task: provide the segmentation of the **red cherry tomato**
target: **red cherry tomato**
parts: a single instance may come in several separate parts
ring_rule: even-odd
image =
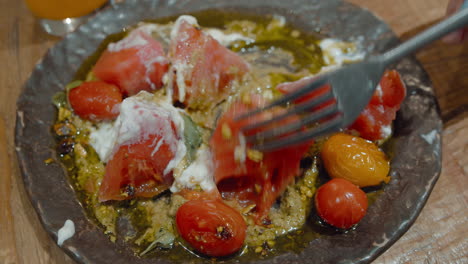
[[[179,208],[176,215],[176,222],[178,231],[184,240],[185,240],[197,251],[208,256],[217,257],[226,256],[234,253],[242,247],[246,234],[246,224],[241,214],[232,208],[225,204],[220,200],[200,200],[190,200]]]
[[[70,90],[68,97],[71,105],[75,113],[79,116],[84,119],[95,121],[110,120],[116,118],[120,112],[114,107],[122,102],[122,94],[117,86],[100,81],[94,81],[90,82],[86,82],[75,88]]]
[[[347,229],[351,227],[360,221],[366,213],[368,205],[368,201],[365,193],[355,185],[346,180],[337,178],[338,179],[333,179],[320,187],[317,191],[315,198],[315,203],[318,215],[329,224],[338,228]]]

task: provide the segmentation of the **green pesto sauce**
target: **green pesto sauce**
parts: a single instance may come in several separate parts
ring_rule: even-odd
[[[243,41],[234,42],[229,48],[241,54],[253,49],[267,50],[272,48],[284,50],[292,55],[294,59],[291,66],[298,70],[293,73],[283,73],[275,72],[270,74],[272,88],[280,83],[295,81],[305,76],[304,71],[312,74],[317,72],[325,65],[316,35],[301,31],[288,24],[281,27],[270,26],[273,16],[262,16],[210,10],[190,14],[196,17],[201,27],[215,27],[231,32],[239,32],[247,36],[251,35],[256,37],[255,43],[247,43]],[[77,167],[79,158],[75,152],[59,156],[65,166],[77,191],[78,198],[84,205],[89,217],[101,226],[112,237],[122,239],[128,242],[133,242],[144,234],[145,230],[151,227],[151,221],[148,214],[135,200],[129,201],[100,203],[96,196],[97,191],[93,194],[84,190],[88,179],[99,180],[91,171],[84,173]],[[234,256],[218,259],[227,262],[247,261],[266,258],[289,251],[300,253],[313,240],[324,235],[332,235],[343,232],[326,225],[316,215],[311,196],[308,202],[312,208],[304,227],[276,239],[275,247],[269,248],[265,255],[254,252],[254,248],[245,248]],[[202,263],[214,258],[206,257],[196,258],[197,254],[190,251],[184,241],[177,236],[171,250],[159,247],[144,254],[143,258],[166,258],[176,262]],[[86,59],[75,75],[74,81],[90,79],[89,73],[101,54],[106,48],[109,43],[118,41],[127,35],[128,29],[109,36],[101,43],[93,55]],[[86,138],[87,131],[79,131],[75,134],[65,137],[82,145],[89,155],[84,158],[89,165],[98,162],[97,154],[89,145]],[[184,118],[191,132],[186,136],[188,139],[189,159],[193,159],[195,150],[201,142],[197,126],[188,118]],[[314,190],[330,179],[317,158],[319,174],[314,183]],[[56,95],[53,99],[55,105],[59,108],[69,108],[64,92]],[[120,222],[119,218],[128,220],[131,224],[132,228],[125,228],[125,233],[118,235]],[[151,243],[142,243],[139,247],[133,243],[127,243],[138,254],[144,252]],[[147,21],[163,24],[175,21],[176,16]],[[374,202],[381,190],[374,190],[368,194],[369,202]],[[310,156],[315,156],[319,153],[321,144],[316,144],[315,148],[311,149]],[[114,229],[105,226],[105,224],[114,221]],[[311,167],[310,162],[302,167],[306,169]],[[64,137],[57,137],[59,143]],[[72,122],[67,119],[59,122]],[[154,199],[167,194],[163,193]]]

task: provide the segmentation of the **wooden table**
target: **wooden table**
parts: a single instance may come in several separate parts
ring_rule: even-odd
[[[445,125],[443,137],[443,167],[441,176],[427,204],[416,222],[400,240],[374,262],[377,263],[468,263],[468,164],[468,53],[468,44],[449,46],[438,41],[418,54],[418,58],[431,77],[440,104]],[[22,1],[0,0],[0,57],[1,61],[0,80],[0,245],[0,263],[40,263],[74,263],[48,236],[42,228],[24,191],[14,151],[14,134],[16,99],[21,91],[21,87],[37,62],[43,55],[58,39],[47,35],[41,31]],[[443,18],[448,0],[350,0],[355,4],[368,8],[390,24],[394,31],[404,40]]]

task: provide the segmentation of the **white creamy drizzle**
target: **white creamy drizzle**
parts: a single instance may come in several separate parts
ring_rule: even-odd
[[[170,172],[182,160],[186,153],[186,149],[183,138],[184,122],[180,114],[181,110],[177,109],[169,103],[163,100],[153,101],[153,94],[143,91],[136,95],[125,99],[121,105],[120,113],[115,122],[100,125],[96,130],[91,131],[90,137],[92,146],[93,146],[103,162],[107,162],[111,156],[120,146],[135,143],[139,141],[147,139],[149,135],[158,135],[162,138],[157,142],[153,142],[154,148],[152,154],[156,153],[162,143],[168,144],[171,150],[175,155],[164,170],[164,174]],[[171,120],[177,129],[177,137],[173,133]]]
[[[149,77],[152,71],[154,71],[154,64],[158,63],[162,65],[168,63],[168,59],[166,57],[162,56],[153,56],[150,54],[145,54],[145,50],[141,50],[138,54],[140,57],[144,65],[146,70],[145,73],[145,81],[150,85],[152,90],[156,90],[156,87]]]
[[[211,151],[206,147],[202,147],[197,150],[196,159],[176,178],[171,188],[170,187],[171,192],[177,192],[184,188],[192,189],[198,185],[205,191],[209,191],[213,190],[216,186],[214,182],[214,166]]]
[[[114,52],[120,51],[126,49],[142,46],[147,44],[148,42],[142,35],[137,32],[140,32],[149,36],[153,36],[153,33],[157,33],[159,36],[164,37],[164,28],[168,26],[148,23],[145,23],[132,30],[128,36],[119,41],[114,43],[110,43],[107,48],[109,51]]]
[[[421,134],[421,136],[428,144],[432,145],[437,136],[437,131],[435,130],[433,130],[431,131],[426,134]]]
[[[167,88],[168,92],[167,93],[168,95],[173,93],[172,90],[173,88],[171,79],[174,77],[174,72],[176,72],[176,80],[178,92],[179,101],[185,101],[186,90],[185,79],[186,72],[191,72],[193,67],[194,66],[183,63],[177,60],[174,60],[172,65],[171,74],[169,77],[169,84]],[[171,43],[175,43],[177,41],[184,41],[189,36],[185,35],[179,36],[180,27],[183,21],[195,26],[198,26],[198,23],[195,17],[187,15],[183,15],[178,17],[172,29],[170,34],[171,38]],[[179,37],[181,39],[176,39]]]
[[[324,54],[324,60],[326,64],[333,65],[341,65],[345,62],[351,61],[352,62],[357,61],[364,60],[365,54],[361,52],[356,52],[346,53],[343,48],[343,44],[347,44],[339,40],[328,38],[320,41],[319,45],[322,50]]]
[[[144,65],[146,70],[145,73],[145,80],[150,86],[153,91],[156,87],[149,77],[150,73],[154,71],[154,64],[165,64],[169,62],[167,58],[163,55],[156,55],[154,50],[150,48],[144,47],[149,43],[147,38],[145,40],[145,35],[150,39],[153,32],[159,32],[160,30],[158,25],[152,24],[144,24],[130,32],[130,34],[121,40],[115,43],[110,43],[107,48],[108,51],[113,52],[117,52],[128,49],[133,48],[139,48],[137,54]]]
[[[392,131],[392,126],[390,125],[386,125],[388,126],[381,126],[381,139],[385,139],[389,137],[391,135]]]
[[[116,142],[117,135],[117,131],[114,126],[114,122],[110,123],[110,122],[99,123],[96,129],[91,130],[90,137],[90,143],[97,153],[102,162],[107,162]]]
[[[383,94],[382,87],[381,89],[380,83],[379,83],[376,88],[376,93],[380,100],[381,99],[382,99]]]
[[[173,64],[173,68],[174,67],[176,72],[177,72],[176,76],[176,80],[178,92],[179,101],[184,102],[185,100],[186,89],[185,78],[185,72],[191,72],[193,68],[193,66],[183,63],[178,62]]]
[[[116,52],[127,49],[143,46],[147,44],[148,42],[142,35],[135,31],[131,32],[128,36],[119,41],[114,43],[110,43],[107,48],[108,51],[112,52]]]
[[[165,41],[169,41],[169,39],[166,39],[166,37],[165,30],[170,26],[168,25],[162,25],[150,23],[141,23],[135,30],[137,30],[143,32],[148,35],[151,36],[155,33]]]
[[[208,29],[207,29],[203,32],[205,32],[212,37],[222,45],[224,46],[228,46],[233,42],[240,40],[248,42],[252,42],[255,40],[250,38],[249,38],[238,33],[235,33],[227,34],[222,31],[218,29],[212,28]]]
[[[174,24],[173,28],[172,28],[170,36],[173,41],[177,36],[179,32],[180,26],[182,22],[182,21],[186,21],[188,23],[192,25],[198,26],[198,23],[196,18],[192,16],[188,15],[182,15],[181,17],[180,15]]]
[[[67,219],[64,224],[63,227],[60,228],[57,233],[57,244],[60,246],[62,246],[63,242],[72,237],[75,233],[75,226],[73,221],[68,219]]]

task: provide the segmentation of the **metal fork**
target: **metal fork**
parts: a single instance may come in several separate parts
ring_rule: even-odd
[[[276,106],[285,105],[327,84],[331,86],[330,92],[302,103],[294,105],[285,113],[268,120],[246,126],[241,129],[247,136],[247,142],[253,143],[252,148],[262,151],[271,151],[300,143],[338,130],[351,125],[368,103],[376,88],[386,67],[400,59],[414,52],[423,46],[463,26],[468,24],[468,8],[464,8],[452,16],[396,47],[380,55],[372,57],[364,61],[339,68],[337,70],[321,74],[312,82],[291,93],[287,94],[266,106],[239,116],[236,120],[244,120]],[[282,125],[273,125],[277,122],[284,120],[289,117],[304,112],[299,121]],[[325,102],[332,100],[336,98],[335,103],[331,104],[326,107],[311,113],[307,111]],[[249,131],[255,130],[260,132],[249,135]]]

